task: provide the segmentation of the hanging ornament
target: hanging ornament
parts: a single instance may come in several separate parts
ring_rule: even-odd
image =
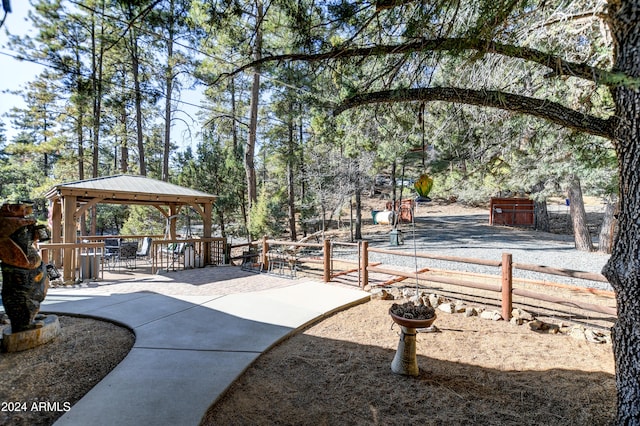
[[[433,184],[433,179],[426,174],[422,174],[419,178],[414,184],[414,188],[420,197],[426,201],[430,200],[428,196],[432,188]]]

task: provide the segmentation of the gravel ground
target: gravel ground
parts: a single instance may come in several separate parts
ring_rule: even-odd
[[[389,228],[385,227],[386,231],[366,237],[370,240],[370,247],[383,248],[413,253],[413,252],[500,261],[503,253],[510,253],[514,263],[522,263],[596,273],[600,273],[610,256],[596,252],[586,252],[575,250],[572,235],[563,235],[516,228],[488,225],[487,214],[463,214],[457,215],[416,217],[415,229],[411,224],[404,224],[400,226],[404,239],[404,244],[400,246],[390,246],[388,232]],[[457,270],[468,272],[490,274],[500,274],[499,270],[495,267],[375,253],[370,253],[369,261],[415,269],[427,268]],[[519,270],[513,270],[513,278],[543,280],[612,291],[610,284]]]

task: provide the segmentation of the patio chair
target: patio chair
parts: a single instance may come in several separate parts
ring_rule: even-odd
[[[183,254],[184,255],[187,244],[185,243],[179,243],[177,244],[176,244],[172,252],[173,256],[172,263],[171,267],[175,269],[175,265],[176,263],[181,264],[181,262],[184,268]]]
[[[104,240],[105,245],[104,250],[104,261],[107,270],[112,270],[118,260],[119,255],[120,251],[121,239],[117,238],[108,238]]]
[[[120,247],[118,259],[120,266],[129,269],[135,269],[136,265],[138,246],[138,242],[123,242]]]
[[[147,237],[143,239],[142,244],[140,248],[141,249],[137,251],[136,256],[139,260],[140,259],[144,260],[148,262],[150,261],[150,252],[152,239],[151,237]]]
[[[182,264],[184,269],[184,261],[183,257],[188,243],[180,242],[182,243],[169,243],[166,247],[161,250],[162,256],[164,260],[163,264],[166,260],[167,270],[176,270],[176,265]]]
[[[288,276],[294,279],[296,275],[298,259],[295,255],[283,250],[271,250],[267,254],[269,261],[268,273],[277,275]]]

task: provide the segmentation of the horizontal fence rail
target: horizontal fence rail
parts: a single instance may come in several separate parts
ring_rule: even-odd
[[[267,272],[282,271],[284,264],[287,273],[295,277],[295,270],[310,264],[322,265],[322,275],[325,283],[343,275],[357,273],[359,286],[365,288],[370,285],[369,273],[378,273],[398,277],[389,281],[396,283],[405,279],[415,279],[420,281],[437,283],[495,293],[499,299],[503,318],[509,319],[513,308],[513,297],[516,296],[596,312],[614,317],[618,314],[615,306],[594,304],[578,300],[570,300],[554,295],[523,288],[519,285],[514,287],[514,283],[524,282],[551,290],[556,286],[570,288],[572,294],[592,295],[596,294],[610,298],[611,304],[615,305],[612,292],[585,287],[571,286],[539,280],[527,280],[513,277],[514,270],[530,271],[547,275],[581,279],[600,283],[608,281],[600,274],[567,269],[513,262],[511,254],[505,253],[500,260],[459,257],[429,253],[418,253],[370,247],[367,241],[355,243],[345,243],[326,240],[322,243],[299,243],[264,238],[262,242],[244,245],[251,248],[251,253],[243,255],[252,259],[254,270]],[[371,262],[370,255],[374,253],[403,257],[427,259],[484,266],[497,269],[495,274],[472,274],[454,270],[436,269],[426,267],[412,271],[399,269],[394,265],[383,265]],[[315,255],[308,255],[311,250]],[[274,269],[273,261],[277,264]]]
[[[244,269],[259,272],[267,272],[295,277],[299,271],[320,274],[325,282],[357,274],[357,285],[363,289],[370,286],[369,273],[377,273],[395,277],[385,283],[395,283],[408,279],[491,292],[496,294],[500,301],[503,318],[508,319],[511,314],[514,296],[567,306],[616,317],[617,313],[613,292],[544,281],[513,278],[513,272],[519,270],[602,283],[608,282],[602,274],[514,262],[510,253],[503,253],[501,260],[492,260],[451,256],[432,253],[420,253],[371,247],[367,241],[351,243],[326,240],[318,243],[286,241],[264,238],[260,241],[230,245],[225,238],[194,238],[170,240],[155,236],[100,236],[82,237],[84,241],[73,244],[61,243],[46,243],[40,244],[43,261],[59,267],[64,262],[72,265],[70,275],[64,277],[65,281],[81,279],[98,279],[102,277],[105,267],[109,267],[109,252],[106,241],[116,238],[123,242],[140,242],[145,238],[151,238],[150,248],[148,256],[153,273],[168,270],[180,270],[229,263],[239,262]],[[425,267],[408,270],[394,264],[386,265],[371,261],[370,255],[375,253],[398,257],[435,260],[495,268],[495,274],[482,274]],[[605,297],[605,304],[595,304],[580,300],[570,300],[551,293],[554,287],[562,287],[578,295],[595,295]],[[547,292],[532,291],[528,285],[543,287]]]
[[[586,272],[560,268],[554,268],[546,266],[517,263],[513,263],[513,268],[516,269],[524,270],[541,273],[568,277],[600,282],[608,283],[608,280],[601,274]]]
[[[372,266],[367,267],[368,271],[400,276],[428,282],[434,282],[495,292],[500,294],[502,315],[506,319],[510,319],[513,303],[512,299],[514,295],[551,303],[575,307],[588,311],[609,315],[614,317],[618,314],[615,306],[607,306],[572,300],[552,295],[514,287],[513,270],[520,269],[550,275],[581,279],[597,282],[608,282],[604,276],[600,274],[545,266],[520,263],[513,263],[511,254],[504,253],[501,261],[458,257],[424,253],[415,253],[384,249],[369,248],[364,244],[366,252],[409,257],[414,257],[488,266],[501,268],[499,275],[484,275],[483,278],[488,281],[494,280],[495,284],[448,277],[439,275],[429,268],[424,268],[416,272],[399,271],[395,269]],[[572,292],[586,294],[598,293],[613,298],[612,292],[579,287],[561,285],[566,288],[570,287]],[[540,281],[534,283],[546,287],[552,288],[558,285]],[[455,271],[443,271],[450,274],[455,274]],[[362,256],[368,257],[367,253]]]

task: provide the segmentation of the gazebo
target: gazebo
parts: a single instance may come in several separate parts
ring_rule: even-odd
[[[47,192],[46,197],[49,201],[50,217],[50,224],[52,232],[52,243],[76,244],[78,221],[82,215],[96,204],[111,204],[142,205],[152,206],[162,213],[169,223],[169,239],[176,239],[176,218],[182,208],[186,206],[190,207],[201,216],[203,224],[203,239],[210,238],[212,223],[212,206],[218,197],[207,193],[138,175],[114,175],[56,185]],[[65,279],[71,276],[71,262],[63,262],[64,271],[63,275]],[[64,250],[66,256],[71,249]]]

